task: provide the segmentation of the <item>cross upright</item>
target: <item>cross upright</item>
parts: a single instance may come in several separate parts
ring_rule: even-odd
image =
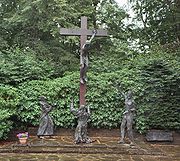
[[[80,40],[81,50],[83,46],[86,42],[87,38],[87,36],[89,36],[93,35],[93,30],[87,29],[87,17],[83,16],[82,18],[81,16],[81,28],[74,29],[60,28],[60,33],[61,35],[74,36],[80,36]],[[80,105],[85,105],[86,101],[85,103],[86,86],[86,83],[80,83],[80,93],[79,97],[80,101]],[[96,36],[107,36],[107,31],[102,29],[98,29],[97,31],[96,29]],[[81,51],[80,56],[82,56],[82,50],[79,51]]]

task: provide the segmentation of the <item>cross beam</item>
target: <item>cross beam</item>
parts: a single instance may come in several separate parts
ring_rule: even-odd
[[[81,28],[74,29],[60,28],[60,33],[61,35],[74,36],[80,36],[80,40],[81,48],[82,49],[82,48],[85,43],[87,39],[87,36],[89,36],[93,35],[93,30],[91,30],[87,29],[87,17],[83,16],[85,17],[81,17]],[[86,83],[82,84],[81,82],[80,85],[80,105],[85,105],[86,101],[85,103],[86,86]],[[96,29],[96,36],[107,36],[107,31],[102,29],[98,29],[97,31]],[[82,55],[82,50],[81,51],[81,57]]]
[[[60,30],[60,34],[63,35],[73,36],[77,35],[78,36],[83,35],[83,33],[86,33],[84,35],[91,36],[93,34],[93,30],[83,29],[73,29],[61,28]],[[98,31],[96,35],[97,36],[106,36],[104,35],[108,33],[104,30],[96,30]]]

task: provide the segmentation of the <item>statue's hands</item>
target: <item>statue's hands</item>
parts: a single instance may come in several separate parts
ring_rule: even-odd
[[[90,106],[87,106],[87,109],[90,110]]]
[[[125,111],[124,113],[123,111],[123,115],[127,114],[128,112],[129,111]]]
[[[71,100],[70,109],[72,110],[74,106],[74,100],[73,99]]]
[[[94,29],[93,31],[93,35],[94,33],[96,36],[97,32],[97,29]]]
[[[125,93],[123,92],[124,90],[122,85],[121,82],[116,82],[116,86],[118,93],[118,95],[123,96],[125,97]]]
[[[134,108],[133,108],[129,111],[134,112],[137,110]]]
[[[87,106],[87,111],[90,115],[90,106]]]

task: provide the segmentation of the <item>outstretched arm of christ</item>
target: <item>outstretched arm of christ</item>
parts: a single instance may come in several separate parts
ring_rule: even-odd
[[[90,39],[89,41],[91,44],[91,42],[97,33],[97,30],[93,30],[93,34]]]
[[[82,50],[88,50],[90,48],[90,44],[93,39],[95,36],[97,32],[97,30],[93,30],[93,34],[89,40],[88,39],[84,45],[83,44]]]

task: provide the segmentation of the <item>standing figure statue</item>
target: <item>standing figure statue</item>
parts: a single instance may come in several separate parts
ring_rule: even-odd
[[[71,112],[78,118],[78,124],[75,131],[75,142],[76,144],[81,143],[89,143],[93,142],[91,140],[87,135],[87,125],[88,119],[90,116],[90,111],[89,106],[81,105],[79,109],[76,110],[74,107],[74,105],[73,100],[70,107]]]
[[[42,115],[41,113],[39,128],[37,134],[38,137],[43,138],[43,136],[52,136],[54,132],[53,131],[53,125],[54,127],[53,121],[48,114],[49,114],[49,113],[52,109],[54,107],[49,104],[48,103],[46,97],[42,96],[39,97],[39,101],[42,111]]]
[[[125,99],[125,105],[126,109],[124,113],[122,114],[124,115],[122,120],[121,127],[121,138],[119,142],[117,142],[122,144],[124,143],[125,131],[127,129],[128,136],[130,140],[130,145],[133,145],[134,144],[134,140],[132,127],[133,123],[133,117],[135,110],[135,103],[132,97],[132,92],[130,91],[128,91],[126,95],[123,92],[122,94],[124,95]]]
[[[88,58],[89,54],[87,53],[89,53],[90,45],[91,42],[95,36],[97,32],[95,29],[93,32],[93,34],[90,39],[91,40],[87,40],[85,44],[83,45],[81,51],[82,49],[82,54],[80,56],[80,83],[85,84],[87,81],[87,75],[86,75],[88,68],[89,62]]]

